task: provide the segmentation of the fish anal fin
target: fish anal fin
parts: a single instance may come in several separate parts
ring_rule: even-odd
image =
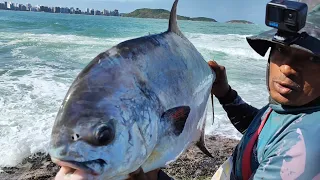
[[[212,158],[213,158],[213,156],[209,151],[204,142],[205,141],[201,141],[201,140],[197,142],[196,145],[203,153]]]
[[[212,158],[213,158],[213,155],[211,154],[206,146],[205,141],[205,126],[206,122],[204,122],[204,125],[202,129],[201,135],[199,140],[196,144],[196,145],[203,153]]]
[[[172,123],[173,127],[173,133],[178,136],[179,135],[183,132],[184,127],[190,112],[190,107],[188,106],[179,106],[181,107],[177,107],[170,109],[163,113],[162,117],[160,118],[163,120],[169,121]]]

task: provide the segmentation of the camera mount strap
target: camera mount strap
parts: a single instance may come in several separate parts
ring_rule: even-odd
[[[288,46],[292,44],[301,38],[305,38],[308,34],[304,32],[303,31],[300,35],[300,33],[292,33],[278,30],[277,32],[272,39],[272,41]]]

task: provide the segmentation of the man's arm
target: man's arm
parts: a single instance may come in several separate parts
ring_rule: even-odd
[[[208,64],[211,69],[215,72],[216,78],[214,83],[213,84],[211,92],[213,94],[217,97],[220,103],[223,107],[232,123],[236,128],[236,129],[242,133],[244,133],[259,110],[249,105],[242,100],[235,90],[234,90],[229,86],[226,73],[226,70],[224,66],[221,66],[214,61],[209,61]]]
[[[231,122],[235,127],[238,131],[244,134],[251,122],[260,110],[254,107],[253,107],[242,100],[235,90],[233,90],[229,85],[229,90],[227,94],[223,97],[219,98],[218,99],[220,103],[223,107],[227,114]]]

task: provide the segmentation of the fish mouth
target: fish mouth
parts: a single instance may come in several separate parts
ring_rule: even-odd
[[[89,161],[84,162],[68,161],[64,161],[57,159],[52,159],[53,162],[61,167],[55,178],[55,180],[61,180],[65,179],[76,180],[95,179],[99,179],[98,177],[102,174],[104,169],[107,164],[104,160],[100,159]]]

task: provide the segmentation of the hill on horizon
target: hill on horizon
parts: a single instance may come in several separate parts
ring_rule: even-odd
[[[141,8],[143,9],[138,9],[130,13],[124,14],[121,16],[125,17],[144,18],[163,19],[169,19],[170,15],[170,11],[163,9],[157,9]],[[199,21],[214,22],[218,22],[214,19],[205,17],[196,17],[192,18],[190,17],[177,15],[179,21],[180,20],[184,20]]]
[[[226,22],[227,23],[234,23],[247,24],[254,24],[254,23],[249,21],[243,20],[231,20]]]

